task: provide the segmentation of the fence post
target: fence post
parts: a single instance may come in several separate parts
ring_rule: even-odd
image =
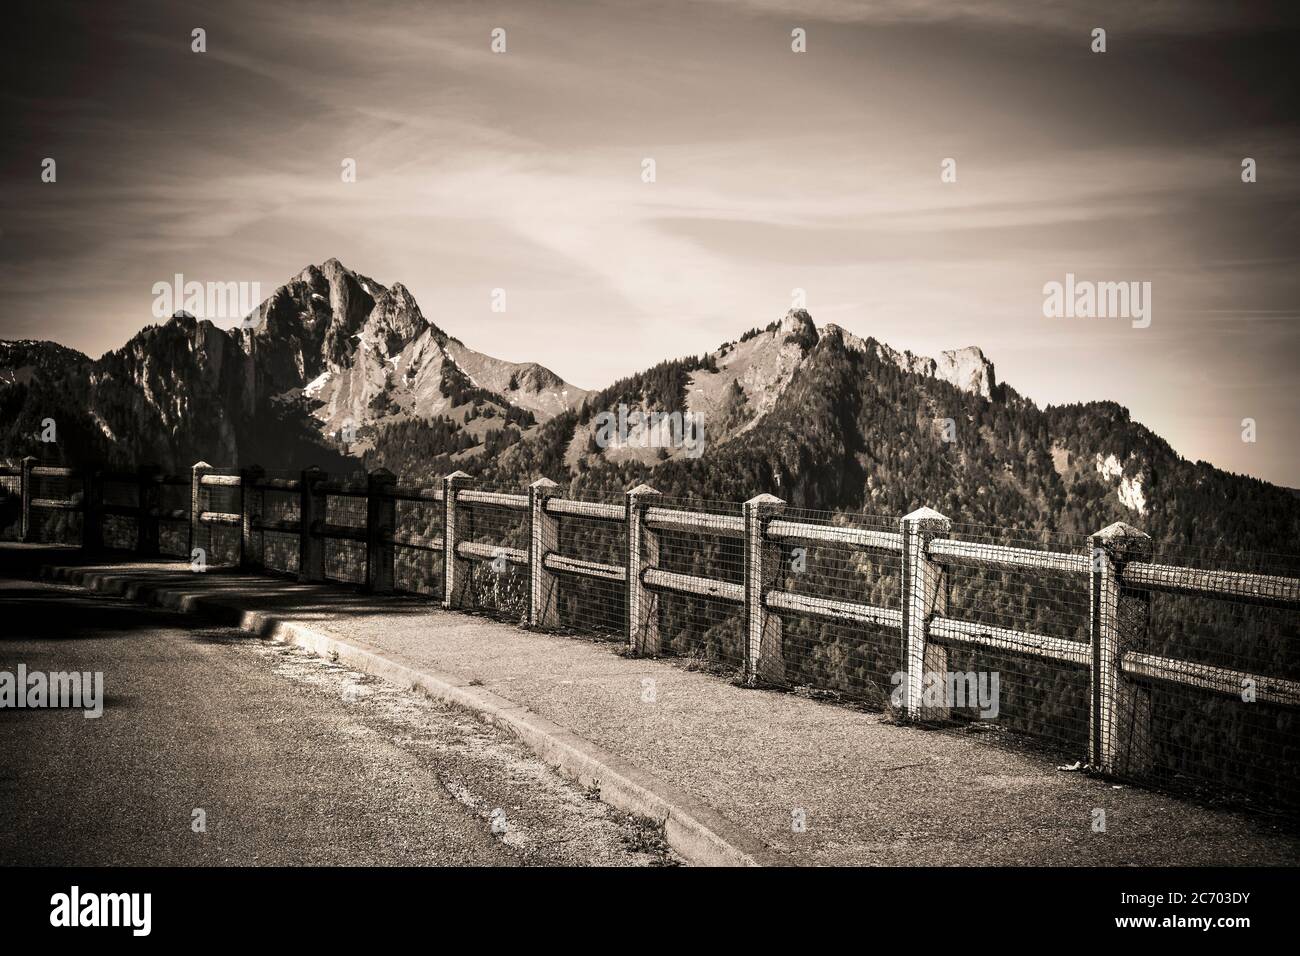
[[[922,507],[902,518],[903,556],[901,582],[902,642],[906,672],[904,706],[907,717],[922,719],[945,719],[948,715],[946,696],[941,706],[923,706],[926,674],[937,674],[946,695],[948,666],[946,648],[928,641],[929,621],[935,613],[944,614],[947,609],[948,583],[945,567],[929,558],[928,545],[933,538],[946,536],[951,531],[951,520],[932,509]]]
[[[82,551],[95,552],[103,549],[103,472],[91,466],[87,466],[82,471]]]
[[[254,465],[240,471],[241,516],[241,534],[239,564],[241,570],[260,569],[263,565],[263,555],[254,548],[254,534],[262,534],[256,530],[256,525],[262,521],[264,510],[264,492],[254,486],[264,478],[265,470],[259,466]]]
[[[299,531],[299,562],[298,581],[305,583],[324,581],[324,539],[312,532],[316,523],[323,523],[326,517],[327,497],[325,491],[316,491],[316,485],[327,480],[327,474],[317,467],[313,466],[302,471],[300,476],[299,499],[300,526]]]
[[[376,593],[391,593],[395,588],[395,555],[394,534],[396,530],[396,502],[395,491],[397,480],[393,472],[381,467],[368,474],[367,497],[367,590]]]
[[[137,535],[136,554],[142,557],[158,556],[160,550],[159,531],[159,512],[161,505],[160,467],[155,465],[146,465],[139,468],[137,474]]]
[[[547,553],[559,550],[559,519],[546,511],[546,502],[555,492],[557,483],[543,476],[529,486],[530,543],[529,548],[529,625],[540,628],[555,628],[559,626],[558,600],[558,579],[545,568],[544,560]]]
[[[1089,537],[1092,555],[1090,575],[1090,633],[1092,648],[1092,668],[1090,722],[1090,764],[1106,773],[1128,776],[1140,775],[1151,768],[1151,735],[1152,702],[1149,687],[1124,676],[1121,659],[1126,651],[1140,649],[1150,620],[1150,591],[1125,586],[1122,579],[1123,566],[1129,562],[1150,560],[1153,544],[1147,534],[1119,521]]]
[[[766,538],[766,526],[771,517],[784,511],[786,502],[769,494],[760,494],[744,503],[744,614],[746,634],[744,661],[745,682],[751,686],[761,683],[780,684],[785,683],[785,666],[783,650],[783,628],[780,616],[767,608],[764,598],[767,590],[779,584],[782,578],[782,547]]]
[[[645,483],[625,492],[625,515],[627,534],[626,591],[627,638],[631,651],[640,656],[656,656],[661,652],[660,633],[658,623],[658,596],[644,585],[643,576],[645,569],[658,566],[660,559],[659,535],[645,524],[645,511],[659,499],[660,493]]]
[[[32,521],[33,476],[32,471],[36,464],[37,460],[34,456],[26,456],[21,461],[21,468],[22,472],[21,483],[22,514],[21,521],[21,541],[26,542],[32,542],[35,538],[35,531]]]
[[[462,607],[469,585],[472,568],[470,562],[460,557],[457,551],[458,546],[470,533],[469,522],[470,512],[468,507],[460,505],[457,500],[458,493],[472,482],[471,476],[462,471],[457,471],[443,478],[444,502],[444,588],[443,607],[449,609]]]
[[[201,480],[204,473],[211,469],[210,465],[203,460],[192,465],[191,495],[190,502],[190,532],[189,557],[192,561],[194,548],[199,547],[199,532],[201,527],[200,516],[203,510],[202,505],[202,489]],[[207,556],[205,548],[205,566]]]

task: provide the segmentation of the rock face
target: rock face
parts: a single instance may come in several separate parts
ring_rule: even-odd
[[[320,372],[294,385],[302,390],[325,434],[334,435],[350,424],[360,432],[357,450],[368,448],[367,426],[379,427],[407,420],[458,415],[469,392],[503,412],[510,408],[522,409],[541,422],[581,402],[587,392],[567,384],[551,371],[534,363],[509,363],[470,349],[426,319],[414,298],[400,282],[387,289],[371,279],[349,274],[333,259],[321,268],[331,289],[327,303],[332,312]]]
[[[448,356],[463,372],[482,387],[503,396],[516,406],[534,413],[539,420],[546,420],[563,411],[577,406],[588,395],[587,391],[570,385],[549,369],[535,363],[511,363],[470,349],[455,339],[449,339],[443,346]]]
[[[988,398],[993,396],[997,383],[993,366],[977,346],[969,346],[963,349],[942,351],[930,374],[939,379],[950,383],[965,391]]]
[[[896,365],[902,370],[948,382],[967,392],[993,399],[997,389],[997,381],[993,364],[985,357],[981,349],[975,346],[941,352],[938,359],[915,355],[909,351],[896,351],[883,343],[866,341],[834,325],[826,325],[825,333],[840,335],[847,347],[861,351],[874,348],[879,357]]]

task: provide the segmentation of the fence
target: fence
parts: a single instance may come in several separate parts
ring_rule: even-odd
[[[334,479],[317,469],[272,476],[255,467],[236,472],[197,463],[188,477],[171,478],[146,468],[131,476],[37,466],[28,458],[21,471],[22,530],[31,541],[40,511],[80,513],[84,547],[100,548],[106,519],[127,516],[137,521],[136,552],[156,555],[163,523],[188,520],[190,549],[202,547],[245,569],[289,572],[302,581],[353,580],[373,592],[424,591],[450,609],[486,608],[538,629],[570,628],[615,635],[638,655],[688,654],[733,668],[747,685],[805,686],[882,699],[885,680],[900,716],[929,723],[971,719],[990,703],[979,696],[982,663],[1009,679],[1001,724],[1036,737],[1114,777],[1167,784],[1175,780],[1252,793],[1291,805],[1300,789],[1296,711],[1300,696],[1296,642],[1300,576],[1191,567],[1155,561],[1151,538],[1120,522],[1087,537],[1000,533],[959,525],[926,507],[898,519],[799,511],[766,494],[739,505],[668,499],[644,484],[606,502],[565,499],[549,479],[536,480],[524,494],[480,488],[462,471],[431,484],[405,483],[386,470]],[[1231,635],[1206,638],[1219,613],[1152,611],[1162,594],[1181,601],[1226,603],[1238,616]],[[185,483],[190,487],[189,509],[162,508],[160,490]],[[106,501],[105,489],[114,483],[135,487],[134,504]],[[1250,609],[1282,615],[1270,624]],[[41,483],[63,482],[57,498]]]

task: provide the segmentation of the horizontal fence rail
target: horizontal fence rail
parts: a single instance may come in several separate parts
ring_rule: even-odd
[[[902,622],[902,611],[864,604],[819,598],[790,592],[773,590],[766,592],[764,599],[766,606],[772,610],[803,614],[833,620],[848,621],[860,624],[891,628],[899,628]]]
[[[1002,651],[1009,651],[1086,667],[1091,665],[1092,655],[1090,646],[1081,642],[1029,633],[943,617],[934,617],[930,623],[928,637],[940,643],[956,643],[981,646]]]
[[[624,522],[626,518],[625,508],[619,505],[554,498],[548,498],[545,504],[545,509],[549,514],[561,517],[567,516],[614,522]]]
[[[1053,552],[944,538],[937,538],[930,542],[929,556],[941,564],[979,567],[997,569],[1035,570],[1084,575],[1090,572],[1091,564],[1089,556]]]
[[[861,549],[901,554],[903,547],[903,536],[898,533],[867,529],[861,529],[822,525],[777,519],[770,522],[766,530],[767,537],[774,541],[811,541],[842,545]]]
[[[746,684],[779,683],[795,646],[781,624],[785,619],[888,632],[899,648],[902,715],[920,719],[947,716],[948,708],[923,698],[927,674],[946,670],[949,656],[979,652],[1024,660],[1087,684],[1087,763],[1108,775],[1142,777],[1155,750],[1151,687],[1175,686],[1223,700],[1240,697],[1250,687],[1256,700],[1287,711],[1300,707],[1300,680],[1233,662],[1209,665],[1154,651],[1147,642],[1152,593],[1274,609],[1300,609],[1300,578],[1155,563],[1148,536],[1122,523],[1101,530],[1074,552],[955,538],[948,518],[923,508],[889,528],[849,526],[853,515],[810,521],[772,496],[762,495],[732,513],[696,509],[641,485],[618,503],[565,499],[543,478],[522,494],[478,489],[462,471],[433,482],[403,482],[383,469],[358,477],[329,476],[316,469],[269,478],[259,467],[235,471],[197,462],[189,476],[164,476],[155,467],[124,474],[23,462],[21,468],[0,468],[0,476],[19,485],[0,485],[0,496],[22,499],[22,539],[35,540],[35,512],[80,513],[84,548],[100,547],[104,519],[135,521],[138,553],[158,554],[161,524],[189,523],[188,550],[213,547],[219,533],[228,536],[242,569],[266,569],[269,537],[296,559],[296,576],[303,582],[326,581],[326,548],[351,548],[369,590],[395,591],[399,551],[440,581],[441,603],[449,609],[475,607],[475,573],[497,574],[492,587],[500,591],[510,568],[522,573],[520,617],[535,627],[558,628],[562,606],[590,593],[617,603],[625,640],[637,654],[661,654],[666,601],[702,599],[741,619],[733,632],[720,616],[707,617],[712,641],[733,641]],[[1086,628],[1053,634],[1040,617],[1023,629],[975,621],[947,605],[950,592],[969,583],[959,573],[978,575],[985,585],[1015,574],[1036,575],[1087,608]],[[804,560],[810,547],[840,556],[844,580],[861,586],[833,596],[792,589],[786,570],[792,559]],[[667,561],[673,541],[696,540],[735,556],[731,573],[720,577]],[[868,594],[862,562],[887,561],[898,577],[892,595]],[[189,484],[189,509],[164,506],[164,490]],[[598,555],[564,553],[561,544],[605,541]],[[104,497],[109,485],[135,489],[134,503]],[[48,481],[59,483],[65,494],[35,493]],[[1258,657],[1277,668],[1291,651]]]
[[[706,577],[663,571],[655,568],[645,569],[641,576],[645,585],[668,591],[704,597],[712,597],[741,604],[745,599],[745,588],[741,585],[719,581]]]
[[[650,507],[645,511],[644,522],[648,527],[658,530],[672,530],[696,533],[701,532],[738,537],[742,537],[745,532],[743,519],[739,517],[656,507]]]
[[[1293,706],[1300,705],[1300,681],[1271,678],[1223,668],[1190,665],[1186,662],[1161,656],[1133,652],[1124,655],[1122,666],[1125,671],[1134,675],[1198,688],[1232,696],[1239,695],[1242,687],[1247,681],[1254,682],[1260,700]]]
[[[1131,586],[1172,593],[1185,594],[1287,607],[1300,607],[1300,579],[1235,572],[1198,570],[1141,562],[1134,562],[1124,566],[1123,581]]]

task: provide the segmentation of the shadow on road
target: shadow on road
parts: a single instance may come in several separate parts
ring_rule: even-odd
[[[372,595],[348,583],[304,584],[282,576],[246,574],[232,568],[210,567],[202,572],[193,571],[188,562],[180,559],[156,559],[143,565],[137,557],[128,553],[87,555],[75,547],[1,543],[0,548],[0,577],[16,580],[36,580],[43,565],[75,566],[128,577],[133,586],[146,591],[163,588],[216,599],[237,594],[242,609],[286,616],[305,622],[380,614],[391,615],[422,615],[437,604],[428,597],[408,595]],[[33,619],[27,626],[36,627],[42,636],[52,636],[39,629],[41,613],[30,605],[50,600],[48,593],[7,589],[1,597],[16,607],[25,601],[24,614]],[[120,625],[96,620],[97,630],[131,627],[128,610],[120,609]],[[85,598],[84,613],[91,614],[95,607],[119,609],[115,603],[98,600],[93,595]],[[214,623],[239,624],[240,613],[211,616]],[[76,601],[79,596],[69,593],[68,601]]]

